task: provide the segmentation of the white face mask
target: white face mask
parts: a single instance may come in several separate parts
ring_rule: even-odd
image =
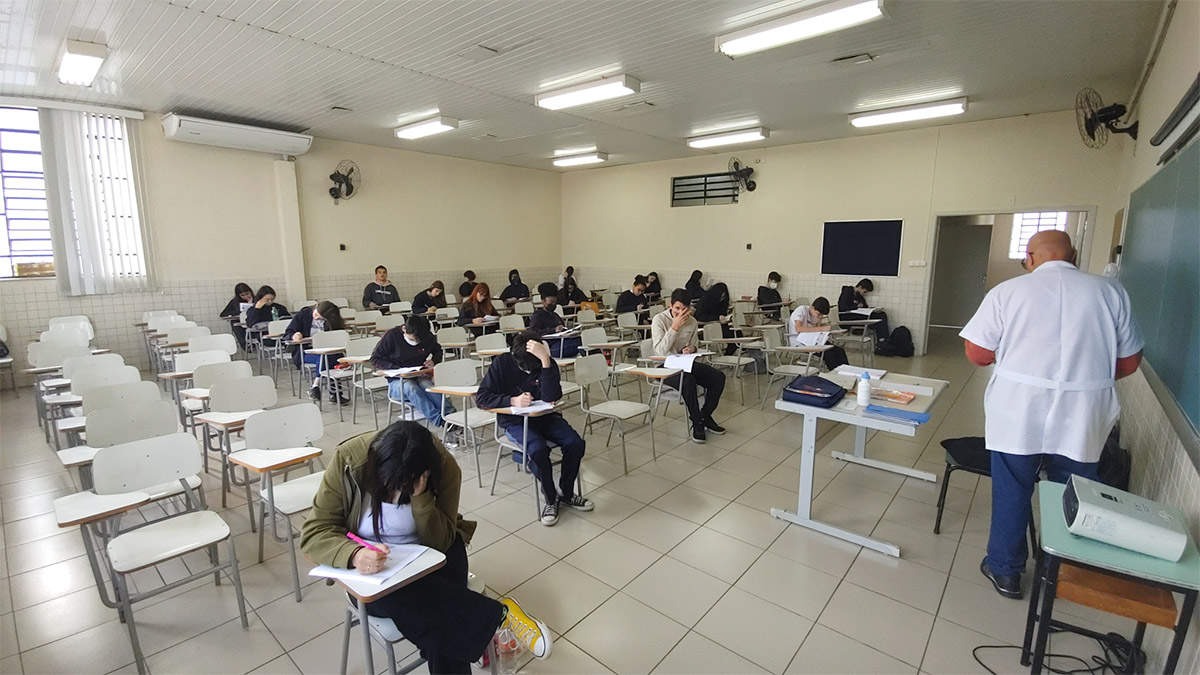
[[[407,343],[412,346],[415,346],[419,344],[419,341],[413,338],[409,334],[404,334],[404,338]]]
[[[773,290],[777,288],[778,284],[777,282],[771,281],[768,283],[768,287]]]

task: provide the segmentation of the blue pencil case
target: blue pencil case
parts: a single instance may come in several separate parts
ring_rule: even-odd
[[[894,418],[918,424],[922,424],[929,421],[931,417],[928,413],[917,413],[879,405],[868,405],[864,412],[874,415]]]

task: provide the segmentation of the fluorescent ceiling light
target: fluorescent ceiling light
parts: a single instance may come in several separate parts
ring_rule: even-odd
[[[555,157],[559,157],[582,154],[592,152],[597,150],[597,145],[589,145],[587,146],[582,146],[555,150],[553,154]]]
[[[967,97],[957,99],[920,104],[849,115],[849,122],[856,127],[867,127],[949,116],[961,114],[967,111]]]
[[[716,50],[729,56],[734,57],[756,52],[863,24],[883,17],[882,0],[838,0],[804,11],[716,37]]]
[[[534,97],[539,107],[556,110],[625,96],[640,92],[640,81],[626,74],[621,74],[596,81],[538,94]]]
[[[72,40],[67,40],[64,46],[59,65],[58,78],[61,83],[88,87],[92,84],[107,54],[107,46],[100,44],[88,43]]]
[[[586,154],[563,157],[553,160],[553,165],[563,167],[599,163],[603,162],[608,160],[608,154],[603,152],[591,152]]]
[[[763,126],[750,129],[745,129],[708,135],[689,137],[687,141],[689,146],[695,148],[704,148],[763,140],[769,137],[769,130]]]
[[[416,139],[435,134],[456,129],[459,123],[457,119],[444,116],[439,116],[430,119],[399,127],[394,130],[396,137],[403,139]]]

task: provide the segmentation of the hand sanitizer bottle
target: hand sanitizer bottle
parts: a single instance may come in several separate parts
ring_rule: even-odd
[[[861,376],[858,384],[856,396],[857,398],[856,402],[859,407],[864,408],[870,404],[870,395],[871,386],[869,373],[865,372]]]

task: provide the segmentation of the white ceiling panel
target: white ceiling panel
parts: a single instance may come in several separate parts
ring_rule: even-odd
[[[299,130],[332,138],[544,169],[557,148],[594,144],[610,154],[610,163],[631,163],[702,154],[685,146],[688,134],[739,122],[762,124],[773,130],[767,146],[887,131],[855,130],[845,118],[851,112],[964,95],[971,99],[970,111],[955,122],[1070,109],[1077,89],[1094,86],[1111,102],[1127,98],[1144,60],[1161,6],[1158,1],[1034,0],[891,0],[884,20],[733,60],[713,52],[715,35],[813,4],[813,0],[774,2],[759,0],[340,0],[13,0],[0,6],[0,93],[193,114]],[[534,107],[534,95],[548,83],[569,84],[581,73],[591,79],[623,71],[642,81],[639,95],[556,112]],[[110,54],[92,88],[59,85],[55,74],[57,54],[65,38],[105,43]],[[395,140],[391,128],[434,109],[462,121],[456,131],[415,141]],[[837,58],[866,53],[875,59],[863,65],[836,64]]]

